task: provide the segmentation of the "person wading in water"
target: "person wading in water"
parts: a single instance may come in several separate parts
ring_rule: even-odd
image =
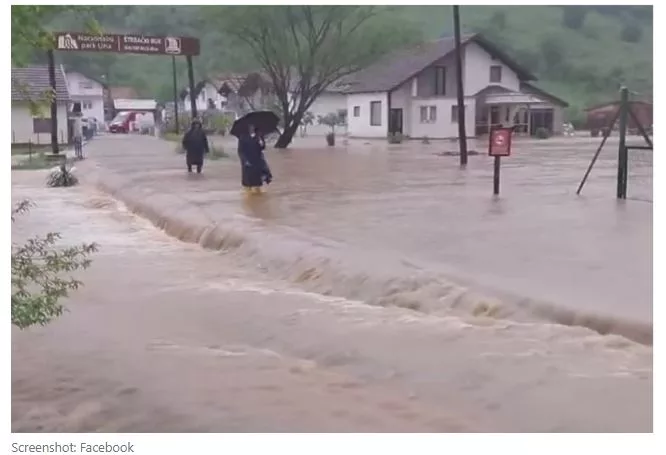
[[[254,126],[250,125],[247,133],[239,139],[238,153],[241,163],[241,183],[243,188],[246,192],[256,194],[260,193],[264,182],[269,185],[272,180],[272,175],[264,156],[265,142],[263,138]]]
[[[209,146],[207,136],[203,130],[201,121],[197,119],[193,120],[190,128],[183,137],[182,145],[186,152],[186,162],[188,173],[192,173],[192,167],[196,165],[196,170],[199,175],[202,171],[203,163],[205,154],[209,152]]]

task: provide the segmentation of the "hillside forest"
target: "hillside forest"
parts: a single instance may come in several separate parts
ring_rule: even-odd
[[[576,123],[580,120],[584,107],[598,102],[616,98],[619,86],[625,83],[637,97],[650,99],[652,95],[653,73],[653,14],[651,6],[461,6],[462,32],[480,32],[502,47],[511,56],[538,76],[538,85],[569,102],[568,119]],[[62,30],[83,31],[90,20],[104,32],[191,36],[201,38],[202,55],[195,59],[195,76],[198,80],[224,72],[259,70],[263,65],[241,40],[229,33],[230,20],[241,7],[225,6],[123,6],[77,7],[69,6],[40,12],[38,19],[45,30]],[[104,79],[111,85],[133,86],[140,95],[166,101],[172,99],[171,59],[165,57],[82,53],[60,53],[58,61],[93,76]],[[374,27],[389,36],[398,29],[403,43],[435,39],[453,34],[451,6],[397,6],[388,8],[374,20]],[[44,62],[44,51],[34,48],[23,50],[25,63]],[[186,85],[185,61],[179,61],[176,69],[181,87]],[[391,49],[381,46],[376,48],[377,58]],[[12,32],[12,57],[14,61],[15,36]],[[12,6],[12,26],[15,27],[15,10]]]

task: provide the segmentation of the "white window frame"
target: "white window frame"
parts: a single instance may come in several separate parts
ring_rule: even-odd
[[[420,123],[425,124],[432,123],[436,123],[437,119],[437,106],[433,105],[422,105],[419,110],[420,116]]]

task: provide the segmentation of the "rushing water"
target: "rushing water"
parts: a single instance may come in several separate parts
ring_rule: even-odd
[[[613,198],[615,167],[613,144],[600,158],[581,196],[574,193],[598,142],[589,138],[518,143],[513,157],[503,160],[501,198],[491,197],[491,162],[486,156],[473,156],[467,169],[459,170],[456,157],[436,155],[452,147],[447,142],[428,146],[417,144],[387,149],[383,144],[357,142],[332,150],[302,146],[286,152],[268,152],[277,181],[262,198],[239,198],[237,163],[231,160],[209,162],[203,178],[188,178],[182,171],[182,158],[173,153],[169,144],[148,138],[107,138],[91,145],[91,154],[115,175],[101,173],[105,188],[176,237],[214,249],[232,249],[245,259],[316,292],[360,299],[381,306],[397,305],[433,314],[484,314],[521,320],[544,320],[591,327],[603,333],[616,332],[649,344],[652,336],[652,204],[643,201],[651,196],[651,167],[643,161],[633,161],[630,188],[643,199],[618,202]]]
[[[18,431],[652,431],[652,348],[615,336],[602,336],[586,329],[539,322],[523,323],[472,316],[435,315],[396,307],[386,307],[305,291],[301,285],[314,276],[302,276],[298,285],[276,279],[274,267],[240,247],[214,253],[171,239],[109,197],[89,187],[61,190],[42,188],[43,175],[15,174],[13,199],[29,197],[39,205],[13,225],[13,241],[51,230],[62,231],[64,244],[95,240],[101,247],[90,270],[80,276],[86,284],[67,301],[68,312],[49,326],[12,334],[12,429]],[[348,277],[362,287],[355,270]],[[339,248],[322,240],[319,248]],[[256,232],[266,234],[266,226],[255,226]],[[238,235],[236,243],[243,244],[248,237]]]

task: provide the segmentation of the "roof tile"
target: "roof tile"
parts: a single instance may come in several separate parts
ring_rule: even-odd
[[[11,68],[11,97],[12,101],[26,101],[26,96],[33,100],[44,96],[50,89],[48,66],[45,65],[41,66],[34,66],[15,68]],[[56,81],[56,100],[62,102],[70,101],[70,96],[68,91],[65,77],[60,67],[56,67],[55,71]]]

